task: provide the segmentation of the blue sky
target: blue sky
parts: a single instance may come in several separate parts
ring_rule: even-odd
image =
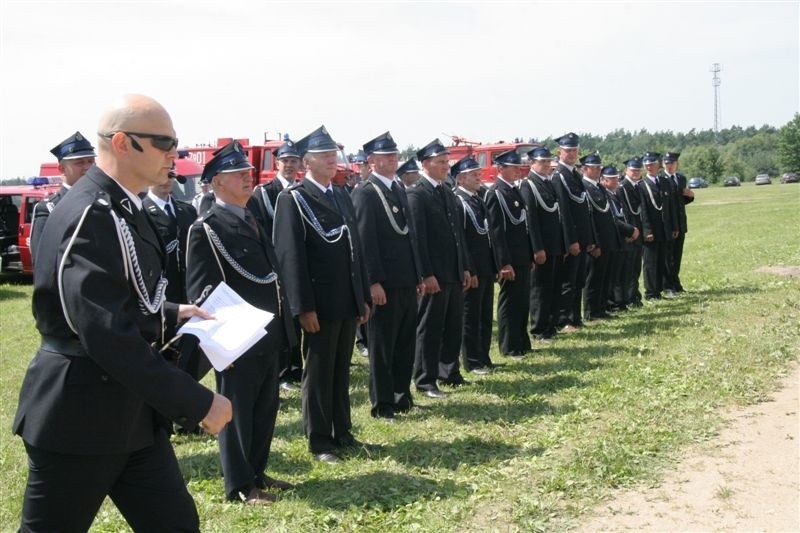
[[[35,175],[41,162],[54,160],[48,150],[77,129],[92,137],[102,108],[120,94],[138,92],[154,96],[170,111],[181,142],[192,145],[230,136],[258,139],[287,132],[297,139],[323,123],[348,152],[388,129],[401,145],[424,145],[433,138],[453,134],[484,142],[521,137],[542,138],[574,130],[602,134],[618,128],[683,131],[713,127],[712,63],[722,63],[721,108],[722,126],[783,125],[800,109],[799,52],[800,2],[338,2],[136,1],[0,1],[0,66],[4,81],[0,89],[0,178]]]

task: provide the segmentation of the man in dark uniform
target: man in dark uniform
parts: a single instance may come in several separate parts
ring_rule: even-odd
[[[31,222],[29,247],[32,259],[35,264],[37,246],[50,213],[69,190],[88,170],[94,163],[96,156],[93,145],[79,132],[77,132],[49,151],[58,159],[58,168],[63,176],[61,187],[58,191],[34,206]]]
[[[307,170],[303,180],[287,189],[278,197],[275,220],[281,229],[274,232],[273,239],[291,310],[304,331],[305,366],[302,379],[302,407],[305,430],[310,450],[317,460],[330,463],[339,462],[338,453],[359,444],[351,432],[349,388],[350,366],[356,326],[369,318],[369,288],[354,211],[349,195],[339,187],[332,186],[331,181],[337,170],[336,154],[339,148],[323,126],[295,143]]]
[[[625,176],[621,181],[616,193],[626,217],[626,221],[632,224],[640,231],[637,238],[623,243],[622,253],[622,272],[620,277],[622,300],[627,307],[642,307],[642,297],[639,288],[639,283],[642,267],[642,249],[641,202],[638,190],[638,184],[641,178],[641,170],[643,165],[640,157],[636,156],[626,161]]]
[[[455,193],[463,208],[462,225],[464,231],[466,248],[470,254],[472,266],[471,286],[464,296],[463,321],[461,351],[464,367],[476,375],[488,375],[494,366],[490,357],[493,317],[494,283],[497,270],[489,236],[486,205],[478,193],[481,187],[481,167],[472,155],[467,155],[454,164],[450,171],[451,176],[457,184]]]
[[[371,172],[370,166],[367,160],[367,156],[363,150],[359,150],[352,162],[360,166],[358,174],[349,174],[347,183],[344,188],[347,192],[352,194],[352,191],[361,183],[369,179]],[[356,332],[356,339],[355,346],[358,352],[364,357],[369,357],[368,342],[367,323],[358,325]]]
[[[270,240],[272,239],[275,207],[278,194],[291,185],[295,183],[300,165],[300,156],[293,141],[287,139],[280,147],[273,151],[278,171],[275,177],[272,181],[258,185],[254,188],[252,196],[248,203],[248,207],[253,213]]]
[[[254,505],[272,503],[276,496],[263,490],[270,488],[285,490],[292,487],[289,483],[269,477],[265,473],[279,405],[278,388],[279,353],[289,344],[294,344],[294,328],[281,286],[282,281],[271,241],[246,206],[251,197],[253,168],[238,141],[232,141],[220,149],[204,167],[204,180],[214,183],[215,204],[191,226],[187,255],[187,294],[194,301],[209,287],[215,288],[222,280],[251,305],[276,315],[267,327],[267,333],[228,368],[216,373],[217,390],[235,404],[233,419],[219,435],[219,445],[226,498],[231,501],[242,501]]]
[[[396,172],[396,178],[403,188],[403,190],[413,185],[420,177],[419,173],[421,169],[416,159],[412,158],[407,161],[399,165],[399,166]]]
[[[552,182],[551,163],[553,158],[550,150],[545,147],[539,147],[529,152],[530,173],[520,186],[520,192],[528,213],[528,226],[534,253],[534,259],[539,261],[532,274],[529,311],[531,318],[530,333],[538,340],[546,342],[551,341],[556,334],[560,288],[560,279],[565,253],[577,254],[579,250],[579,245],[573,232],[568,205],[561,205]]]
[[[525,166],[516,150],[512,149],[497,155],[494,162],[498,170],[496,181],[489,189],[485,196],[492,244],[496,263],[498,267],[500,288],[497,311],[498,333],[498,343],[501,354],[519,358],[523,357],[532,349],[528,332],[528,321],[530,301],[530,272],[534,262],[532,244],[527,229],[527,211],[519,189],[513,184],[519,179],[521,167]],[[540,254],[539,261],[544,262],[544,254]]]
[[[659,174],[660,160],[660,154],[653,152],[646,152],[642,158],[647,174],[640,182],[638,186],[641,206],[642,230],[644,243],[643,260],[645,299],[662,299],[663,282],[666,271],[666,253],[668,244],[677,234],[675,217],[673,213],[674,209],[672,187],[667,179]]]
[[[677,236],[667,246],[667,266],[664,284],[665,293],[672,295],[683,292],[684,290],[679,277],[685,239],[685,235],[688,229],[685,205],[694,201],[694,192],[688,188],[686,177],[678,171],[680,152],[666,152],[663,157],[664,172],[673,189],[673,203],[675,207]]]
[[[605,319],[611,316],[607,311],[607,295],[611,270],[611,264],[613,256],[621,247],[621,239],[610,201],[605,190],[599,182],[602,164],[600,156],[596,153],[581,158],[587,200],[590,207],[593,225],[595,229],[596,243],[603,253],[588,257],[587,279],[583,293],[584,303],[584,319],[589,320]],[[629,225],[624,231],[631,234],[634,228]]]
[[[392,420],[397,412],[407,412],[413,405],[410,387],[414,357],[417,299],[423,292],[415,231],[412,224],[405,191],[393,179],[397,167],[398,149],[390,134],[387,132],[362,145],[373,173],[353,191],[352,198],[357,218],[359,234],[366,253],[364,257],[373,308],[371,318],[367,324],[369,353],[369,390],[372,417]]]
[[[602,252],[595,244],[595,234],[586,197],[585,187],[580,173],[575,167],[578,159],[579,139],[575,133],[569,133],[555,140],[559,143],[560,161],[551,181],[562,206],[569,206],[570,216],[569,220],[573,227],[572,231],[580,246],[580,254],[565,256],[563,274],[561,281],[561,293],[559,299],[559,312],[558,325],[565,331],[573,331],[582,326],[582,315],[581,311],[582,291],[585,284],[588,255],[597,256]]]
[[[295,183],[300,165],[300,156],[293,141],[288,139],[272,153],[276,157],[278,172],[273,180],[267,183],[256,186],[248,203],[248,207],[255,215],[266,235],[272,240],[274,231],[273,224],[277,197],[282,191]],[[279,374],[280,388],[286,391],[298,391],[302,376],[303,365],[300,341],[292,346],[288,346],[281,354],[281,358]],[[296,321],[295,328],[299,339],[300,335],[300,326]]]
[[[601,173],[601,186],[607,198],[616,229],[617,238],[613,247],[603,247],[604,253],[609,255],[606,280],[603,287],[603,298],[607,312],[626,310],[625,297],[622,288],[622,277],[624,273],[625,245],[639,238],[639,230],[629,219],[616,192],[619,187],[619,172],[614,165],[603,166]]]
[[[190,204],[178,201],[171,196],[173,180],[178,178],[172,169],[169,174],[169,178],[162,183],[150,186],[147,194],[142,200],[144,210],[151,219],[165,245],[167,254],[167,264],[166,277],[168,281],[166,296],[169,301],[187,303],[185,281],[185,273],[186,243],[189,228],[197,217],[197,212]]]
[[[145,95],[126,95],[104,112],[98,127],[100,140],[98,161],[55,208],[41,236],[40,251],[34,276],[33,311],[43,341],[23,380],[13,431],[23,438],[30,463],[23,509],[21,531],[87,531],[107,494],[135,531],[199,530],[198,515],[169,442],[167,418],[184,425],[200,425],[215,434],[231,419],[231,402],[211,392],[164,359],[153,344],[161,344],[167,327],[191,316],[211,317],[194,306],[165,303],[163,271],[167,263],[161,240],[141,208],[138,192],[165,179],[177,154],[171,118],[160,104]]]
[[[441,398],[447,395],[438,388],[437,380],[454,387],[466,383],[460,372],[459,357],[462,330],[463,292],[470,287],[469,258],[465,246],[459,206],[453,192],[446,184],[449,172],[448,152],[439,140],[435,139],[419,150],[416,154],[424,169],[419,180],[407,189],[409,205],[417,234],[425,294],[419,302],[414,377],[417,389],[430,398]]]

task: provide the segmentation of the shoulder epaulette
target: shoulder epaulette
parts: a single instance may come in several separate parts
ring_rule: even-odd
[[[109,212],[111,211],[111,199],[109,195],[104,191],[101,190],[96,192],[94,201],[92,205],[97,208],[104,211]]]

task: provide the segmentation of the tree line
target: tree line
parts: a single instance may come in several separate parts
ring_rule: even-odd
[[[718,131],[693,129],[686,133],[669,131],[649,132],[645,129],[634,132],[618,129],[604,135],[595,135],[588,133],[578,133],[581,140],[581,154],[599,152],[605,164],[614,164],[621,168],[630,157],[649,151],[663,152],[668,151],[681,152],[681,172],[689,177],[701,176],[712,183],[721,182],[726,176],[735,176],[744,181],[753,181],[757,174],[765,173],[775,177],[784,172],[800,170],[800,114],[795,114],[794,119],[779,129],[768,125],[747,127],[735,126]],[[413,156],[416,149],[409,145],[401,154],[401,161]],[[535,141],[552,148],[557,144],[552,137]]]

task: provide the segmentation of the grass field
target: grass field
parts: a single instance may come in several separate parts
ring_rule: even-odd
[[[493,353],[494,362],[506,364],[490,377],[470,378],[472,384],[439,401],[417,398],[420,407],[391,426],[369,418],[366,360],[355,354],[351,394],[356,437],[381,447],[334,466],[312,462],[302,435],[298,395],[285,398],[279,414],[269,473],[297,484],[296,490],[271,507],[255,509],[225,502],[215,439],[183,436],[173,440],[188,486],[198,505],[203,531],[363,531],[565,530],[577,524],[582,514],[616,487],[655,482],[679,458],[687,445],[713,438],[720,426],[720,410],[763,400],[800,353],[800,279],[755,272],[760,266],[800,266],[800,185],[753,186],[749,183],[740,188],[696,190],[697,200],[688,207],[689,223],[682,277],[688,293],[675,300],[664,300],[568,336],[517,363]],[[26,472],[24,446],[10,431],[23,371],[39,343],[30,312],[30,284],[0,284],[0,429],[0,531],[17,529]],[[96,518],[92,531],[126,531],[126,524],[109,502]]]

